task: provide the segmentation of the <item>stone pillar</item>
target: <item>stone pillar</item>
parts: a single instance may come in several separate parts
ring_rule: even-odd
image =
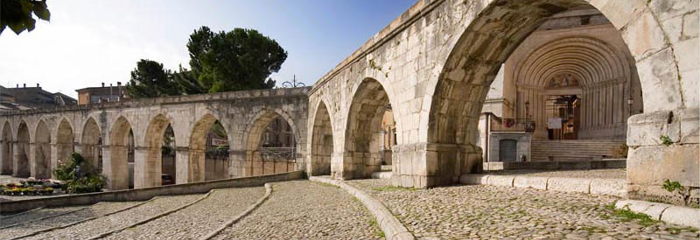
[[[188,182],[201,182],[205,181],[206,171],[205,167],[205,163],[206,153],[204,149],[194,149],[190,148],[188,152],[188,165],[187,170]]]
[[[443,185],[448,185],[458,182],[461,175],[468,173],[478,173],[483,171],[483,167],[482,150],[474,145],[443,144],[435,143],[420,143],[416,144],[405,144],[395,146],[393,154],[393,165],[392,184],[396,186],[422,188]]]
[[[628,121],[627,144],[630,148],[627,160],[628,197],[635,199],[657,200],[681,205],[700,202],[700,157],[698,141],[700,125],[699,120],[700,116],[698,108],[670,111],[663,111],[634,115]],[[685,188],[681,193],[671,192],[663,188],[664,181],[677,182]],[[668,140],[664,145],[662,138]]]
[[[161,186],[162,162],[161,148],[143,147],[136,147],[134,155],[134,188],[145,188]]]
[[[230,150],[229,153],[229,163],[230,163],[228,171],[228,176],[229,178],[233,178],[244,177],[245,169],[245,151],[235,150]]]
[[[128,156],[128,147],[124,146],[103,146],[103,174],[107,179],[107,188],[112,190],[129,189]]]
[[[59,158],[60,157],[59,152],[61,152],[60,145],[56,144],[50,144],[50,150],[51,154],[50,165],[48,170],[49,172],[49,177],[54,178],[53,170],[57,168],[64,161],[66,161]]]
[[[176,174],[175,179],[176,184],[190,183],[189,173],[191,170],[189,164],[189,147],[176,147],[175,152],[176,150],[175,159],[175,170]]]

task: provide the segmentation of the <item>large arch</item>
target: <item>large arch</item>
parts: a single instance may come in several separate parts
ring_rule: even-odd
[[[0,170],[0,174],[5,175],[9,175],[13,174],[12,147],[13,142],[11,126],[8,120],[3,124],[2,134],[2,138],[1,153],[2,163],[0,163],[2,167]]]
[[[101,131],[99,126],[96,121],[93,117],[89,117],[85,123],[83,127],[81,141],[81,152],[82,156],[96,168],[98,172],[102,172],[103,167],[103,163],[101,160],[101,146],[102,142]]]
[[[448,57],[439,76],[432,98],[430,109],[427,136],[428,143],[441,146],[435,150],[436,154],[428,154],[428,161],[436,161],[435,169],[428,169],[431,181],[428,185],[448,184],[457,180],[461,174],[477,172],[481,169],[480,149],[475,146],[479,115],[490,87],[501,66],[518,46],[549,17],[568,10],[589,9],[594,8],[583,0],[556,0],[552,1],[540,0],[523,2],[499,0],[487,5],[463,32]],[[606,78],[616,76],[606,76],[613,71],[607,68],[621,65],[615,59],[605,59],[614,66],[599,66],[592,59],[599,53],[588,51],[585,55],[569,52],[568,57],[569,61],[576,61],[575,64],[562,64],[563,68],[542,68],[534,75],[547,75],[557,70],[577,74],[589,74],[574,66],[586,64]],[[552,53],[562,49],[554,47]],[[552,61],[562,63],[562,58]],[[556,57],[550,53],[549,57]]]
[[[13,176],[20,177],[29,177],[31,172],[29,159],[30,153],[30,149],[29,145],[31,140],[28,126],[25,121],[22,120],[19,125],[17,129],[17,140],[13,149],[14,156],[13,169]]]
[[[61,121],[58,126],[56,134],[57,158],[57,166],[59,166],[65,162],[67,162],[70,156],[74,151],[74,135],[73,128],[68,120],[64,118]]]
[[[246,157],[242,171],[244,176],[252,176],[284,172],[298,170],[302,160],[298,152],[300,148],[299,133],[298,129],[292,118],[284,111],[277,109],[272,110],[264,109],[257,113],[248,127],[244,135]],[[264,135],[271,130],[269,126],[276,119],[280,119],[281,125],[285,125],[291,132],[293,139],[290,140],[292,147],[281,149],[279,153],[271,148],[264,148],[263,143]]]
[[[199,182],[207,180],[206,171],[206,156],[208,135],[212,127],[217,121],[220,122],[218,118],[211,114],[205,114],[194,126],[190,138],[189,153],[187,168],[187,182]],[[222,124],[224,127],[224,131],[226,131],[226,126]]]
[[[390,99],[386,91],[380,82],[371,78],[366,78],[361,82],[353,96],[348,115],[347,124],[345,131],[345,155],[343,159],[342,169],[332,169],[334,177],[343,179],[364,178],[370,177],[373,172],[377,172],[381,170],[383,150],[382,148],[383,134],[381,125],[386,111],[391,109]]]
[[[132,128],[130,122],[123,116],[117,119],[113,124],[110,132],[109,145],[109,159],[104,166],[104,172],[108,179],[107,184],[108,188],[112,190],[128,189],[130,184],[129,167],[129,152],[130,138],[129,134]]]
[[[328,109],[323,101],[320,100],[314,116],[312,130],[310,160],[310,165],[308,170],[310,175],[327,175],[331,173],[331,168],[332,156],[334,151],[333,134],[333,130],[332,123]]]
[[[43,119],[37,124],[34,142],[34,154],[32,164],[33,171],[33,176],[38,179],[44,179],[51,178],[51,172],[52,168],[51,159],[51,133],[45,121]]]
[[[151,120],[146,131],[144,142],[146,145],[146,159],[137,159],[134,172],[136,179],[135,185],[139,187],[154,187],[162,185],[161,176],[163,171],[162,166],[162,151],[164,134],[170,123],[169,119],[164,114],[159,114]]]

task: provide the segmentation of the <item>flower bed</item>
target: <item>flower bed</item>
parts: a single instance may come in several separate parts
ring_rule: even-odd
[[[63,188],[62,182],[53,180],[46,179],[38,180],[31,178],[27,179],[29,180],[24,180],[19,183],[11,183],[4,185],[0,185],[0,194],[4,195],[13,196],[34,196],[51,195],[55,193],[55,189],[59,189]]]

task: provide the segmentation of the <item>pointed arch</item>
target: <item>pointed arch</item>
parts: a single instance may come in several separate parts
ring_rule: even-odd
[[[70,156],[74,151],[74,129],[71,124],[66,118],[62,118],[58,126],[56,133],[57,158],[57,165],[59,166],[68,160]]]
[[[51,148],[51,133],[45,120],[40,120],[36,127],[34,143],[34,154],[33,159],[31,164],[33,169],[33,177],[40,179],[44,179],[51,178],[51,173],[52,167],[51,161],[52,157]]]
[[[6,121],[2,127],[2,143],[0,147],[1,161],[0,166],[2,166],[0,170],[0,174],[7,175],[11,175],[13,172],[13,144],[12,131],[11,126],[9,121]]]
[[[297,151],[300,147],[299,134],[296,125],[290,115],[279,109],[263,109],[254,116],[250,122],[244,135],[246,157],[244,165],[244,176],[252,176],[285,172],[298,170],[302,160]],[[269,140],[276,137],[275,143],[264,142],[265,139]],[[271,146],[262,146],[268,144]]]
[[[97,122],[93,117],[89,117],[84,123],[82,133],[80,145],[81,145],[81,152],[82,156],[96,168],[98,172],[102,172],[103,168],[102,155],[102,132]]]
[[[147,151],[145,161],[144,163],[137,161],[134,173],[138,180],[143,182],[136,185],[144,187],[154,187],[163,185],[161,176],[163,172],[162,165],[163,165],[162,152],[164,134],[166,130],[170,125],[170,121],[166,115],[162,114],[157,114],[150,122],[147,128],[143,141],[146,145]]]
[[[13,149],[14,156],[13,169],[13,176],[18,177],[29,177],[31,172],[30,169],[30,163],[29,159],[30,153],[30,149],[29,145],[31,140],[28,126],[24,120],[21,120],[18,126],[16,136],[16,141],[15,145]]]
[[[130,122],[125,117],[119,116],[113,124],[110,131],[109,146],[109,159],[104,167],[104,172],[108,179],[108,188],[113,190],[126,189],[130,188],[129,159],[130,133],[132,128]]]
[[[189,154],[187,170],[187,178],[188,182],[199,182],[207,180],[207,166],[206,162],[207,158],[206,154],[207,148],[207,141],[210,141],[209,133],[212,127],[215,123],[220,122],[218,118],[211,114],[205,114],[193,127],[190,137]],[[224,132],[225,130],[227,135],[226,126],[222,124]],[[228,168],[223,169],[227,172],[223,175],[228,175]]]
[[[314,115],[312,130],[310,160],[309,175],[327,175],[331,173],[331,165],[334,148],[333,129],[331,116],[325,103],[323,100],[319,101],[319,102]]]

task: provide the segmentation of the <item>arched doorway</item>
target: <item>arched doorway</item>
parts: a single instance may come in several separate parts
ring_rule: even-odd
[[[86,122],[82,132],[81,149],[81,153],[84,158],[101,173],[103,171],[102,152],[102,141],[101,132],[100,128],[94,118],[90,117]]]
[[[2,169],[0,169],[0,174],[5,175],[11,175],[13,172],[13,164],[12,157],[13,159],[12,150],[12,134],[11,127],[8,121],[3,125],[2,136],[2,151]]]
[[[223,179],[229,177],[229,161],[228,154],[229,150],[228,135],[225,127],[217,118],[210,114],[205,114],[195,125],[190,137],[188,174],[187,178],[189,182],[198,182],[212,180]]]
[[[74,151],[74,138],[73,129],[70,124],[65,118],[60,123],[58,127],[56,139],[57,151],[57,167],[68,161],[71,155]],[[96,165],[92,165],[92,167],[96,167]]]
[[[333,130],[329,113],[325,103],[322,100],[318,105],[313,123],[314,123],[312,131],[311,148],[311,159],[309,171],[309,175],[329,175],[331,172],[331,168],[332,156],[334,151],[333,136]]]
[[[146,131],[145,138],[145,142],[147,150],[145,162],[141,163],[136,163],[135,170],[135,175],[139,180],[136,185],[140,187],[153,187],[163,185],[164,178],[167,184],[172,184],[175,176],[174,161],[174,150],[170,144],[173,140],[174,135],[168,118],[163,115],[157,115],[150,123]],[[167,166],[167,172],[174,175],[164,176],[165,170],[163,166]]]
[[[29,177],[30,175],[29,151],[30,151],[29,145],[30,141],[29,129],[26,123],[23,120],[19,125],[17,132],[17,140],[15,144],[14,157],[14,176],[19,177]]]
[[[352,103],[349,109],[347,127],[345,131],[345,156],[343,160],[342,169],[342,176],[336,172],[332,173],[334,177],[343,179],[364,178],[370,177],[373,172],[380,172],[383,162],[394,162],[384,160],[387,147],[390,149],[396,142],[389,142],[387,145],[387,135],[392,137],[395,130],[392,126],[394,121],[393,113],[388,95],[381,83],[374,79],[368,78],[363,80],[357,89],[353,97]]]
[[[266,110],[255,119],[248,130],[246,142],[246,160],[244,166],[244,176],[254,176],[267,174],[282,173],[297,170],[301,161],[300,157],[297,153],[298,142],[296,136],[296,131],[293,123],[290,118],[282,115],[282,112]]]
[[[34,173],[34,177],[38,179],[46,179],[51,178],[51,172],[52,168],[51,163],[51,137],[50,132],[46,123],[43,120],[38,123],[36,130],[34,145],[34,158],[33,163]]]
[[[451,183],[461,174],[481,171],[481,159],[472,156],[481,156],[477,143],[478,117],[484,106],[484,102],[501,67],[511,57],[518,54],[517,50],[521,43],[532,52],[525,60],[512,63],[513,69],[506,68],[505,75],[511,77],[516,84],[502,84],[502,90],[511,94],[512,98],[507,100],[515,106],[510,115],[512,126],[518,126],[522,117],[524,129],[532,130],[534,125],[535,137],[557,135],[558,139],[575,138],[582,135],[581,120],[577,115],[582,112],[581,107],[595,111],[601,107],[603,112],[614,112],[618,115],[603,116],[604,121],[612,125],[623,122],[630,115],[625,97],[614,99],[608,97],[625,91],[624,81],[629,81],[634,72],[634,62],[618,31],[613,28],[613,32],[623,45],[622,49],[614,49],[588,37],[563,38],[558,24],[549,24],[554,17],[569,17],[585,11],[597,11],[585,1],[571,0],[552,1],[496,1],[485,7],[462,34],[449,56],[440,75],[432,98],[428,131],[428,142],[445,146],[452,145],[456,150],[438,149],[433,158],[438,162],[434,175],[436,182],[430,185]],[[534,31],[547,31],[558,36],[551,44],[538,48],[524,42]],[[601,96],[601,105],[588,104],[581,106],[582,101],[594,99],[581,89],[590,85],[607,85],[595,96]],[[559,120],[570,132],[552,123],[558,131],[547,134],[547,117],[557,120],[561,116],[568,118]],[[601,19],[584,16],[576,24],[586,25]],[[551,112],[546,111],[549,105]]]
[[[109,156],[108,166],[103,166],[104,172],[108,179],[107,184],[109,189],[114,190],[133,188],[133,183],[134,176],[130,167],[131,164],[133,169],[133,159],[133,133],[129,121],[123,117],[119,117],[114,123],[110,131]]]

